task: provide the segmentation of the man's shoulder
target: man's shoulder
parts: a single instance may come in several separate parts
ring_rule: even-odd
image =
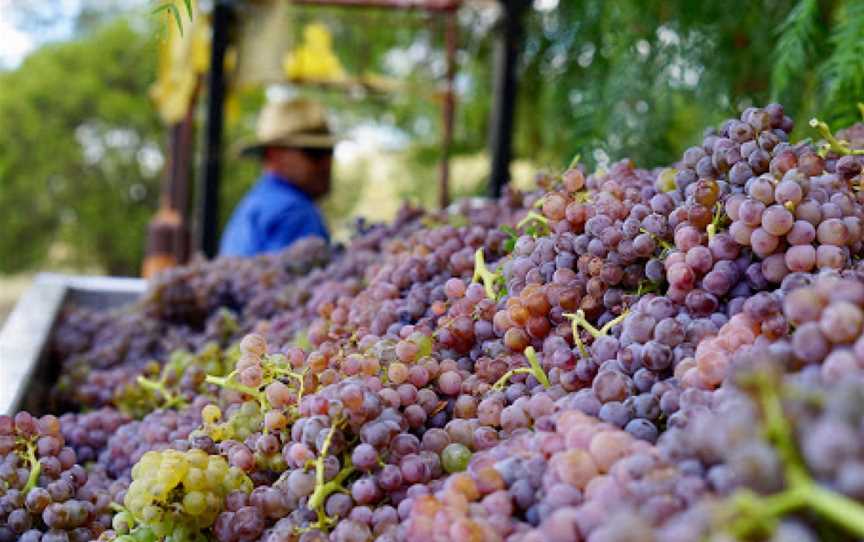
[[[263,222],[291,220],[309,220],[317,215],[317,210],[313,203],[304,198],[289,194],[276,193],[269,196],[266,194],[261,195],[255,199],[251,206],[254,211]]]
[[[308,200],[294,190],[289,187],[280,187],[271,183],[259,183],[247,196],[247,200],[256,207],[275,210],[288,209],[298,207],[305,207],[309,205]]]

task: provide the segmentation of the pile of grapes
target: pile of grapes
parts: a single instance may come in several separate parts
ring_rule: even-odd
[[[155,278],[144,300],[120,311],[68,309],[53,339],[50,353],[60,373],[49,415],[0,417],[0,541],[38,541],[415,542],[640,542],[861,540],[864,536],[864,288],[864,193],[862,125],[833,136],[824,123],[812,122],[819,143],[788,141],[794,123],[777,104],[747,110],[712,130],[671,167],[647,171],[623,161],[589,175],[577,161],[561,174],[541,176],[533,193],[509,192],[496,201],[462,201],[447,212],[429,213],[405,207],[393,224],[364,226],[349,245],[335,250],[309,239],[275,255],[195,263]]]

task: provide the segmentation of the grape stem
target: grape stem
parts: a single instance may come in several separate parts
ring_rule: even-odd
[[[472,278],[472,282],[482,281],[487,296],[490,300],[497,301],[507,290],[502,288],[502,291],[496,292],[496,286],[501,286],[504,281],[503,276],[498,273],[494,273],[489,270],[486,265],[482,247],[475,252],[475,270]]]
[[[640,297],[646,293],[655,292],[659,291],[659,284],[648,280],[643,278],[638,284],[635,296]]]
[[[524,228],[526,234],[534,238],[537,238],[550,232],[549,221],[546,217],[533,211],[529,211],[525,217],[517,223],[516,228],[520,229]],[[541,207],[543,203],[543,199],[542,198],[535,203],[536,207]]]
[[[809,123],[811,127],[815,128],[826,141],[828,145],[828,149],[833,152],[840,155],[864,155],[864,149],[851,149],[847,141],[836,138],[831,131],[829,126],[823,121],[821,121],[816,118],[812,118]]]
[[[299,404],[305,392],[305,383],[304,379],[309,367],[304,367],[303,371],[298,373],[289,369],[284,369],[276,365],[273,370],[277,375],[286,376],[295,379],[298,383],[298,387],[297,404]]]
[[[563,316],[571,320],[572,332],[574,343],[579,349],[583,357],[588,357],[588,352],[581,339],[579,329],[580,324],[594,339],[607,335],[612,328],[623,321],[629,311],[626,309],[618,316],[605,324],[599,330],[592,325],[586,318],[583,310],[579,309],[574,313],[564,313]]]
[[[325,515],[324,508],[325,499],[331,494],[338,491],[346,491],[343,485],[344,480],[354,472],[354,468],[350,464],[350,460],[340,471],[334,479],[325,483],[324,477],[325,473],[324,461],[327,456],[332,440],[333,435],[338,427],[340,420],[334,418],[329,431],[325,438],[319,455],[315,461],[315,474],[316,478],[315,489],[308,501],[307,506],[310,510],[314,509],[318,517],[319,527],[324,528],[333,521]]]
[[[574,343],[578,348],[583,357],[587,358],[589,354],[581,339],[577,317],[577,315],[573,313],[566,313],[562,315],[571,320],[571,324],[572,332]],[[580,308],[580,312],[582,312]]]
[[[258,389],[246,386],[234,380],[237,371],[235,370],[225,377],[219,377],[208,374],[205,379],[207,383],[213,384],[227,389],[231,389],[251,396],[258,401],[263,412],[269,410],[269,405],[265,395]]]
[[[592,325],[586,318],[583,310],[579,309],[575,314],[569,313],[564,315],[573,319],[574,323],[580,325],[590,334],[596,339],[602,336],[607,336],[612,327],[622,322],[629,312],[628,310],[624,310],[620,315],[603,325],[599,330]]]
[[[857,538],[864,536],[864,508],[857,502],[831,491],[825,489],[812,482],[807,489],[806,500],[810,507],[827,518],[842,526],[848,531],[855,534]]]
[[[731,523],[727,530],[738,539],[744,539],[771,528],[774,519],[792,510],[799,508],[805,504],[806,495],[800,488],[792,489],[770,496],[760,496],[748,490],[741,490],[731,497],[731,508],[729,508]]]
[[[706,230],[708,235],[709,240],[712,240],[721,226],[724,218],[723,213],[724,209],[722,204],[718,201],[715,205],[715,210],[712,218],[712,222],[708,225]]]
[[[137,383],[143,388],[147,390],[161,395],[164,401],[160,408],[171,408],[183,405],[185,402],[182,396],[173,394],[161,381],[155,381],[140,375],[137,378]]]
[[[36,443],[32,440],[27,440],[25,444],[25,450],[23,454],[24,459],[30,464],[30,470],[28,479],[22,491],[25,496],[30,490],[36,487],[41,471],[41,466],[36,455]]]
[[[531,223],[533,221],[539,222],[548,227],[549,220],[544,216],[537,213],[533,211],[529,211],[524,218],[517,223],[516,228],[520,229]],[[541,199],[537,201],[539,202],[544,201]],[[542,203],[539,204],[542,206]]]
[[[543,385],[545,389],[551,388],[551,384],[547,376],[543,370],[540,364],[535,351],[530,345],[524,350],[524,354],[528,361],[530,367],[521,367],[508,371],[497,380],[491,389],[498,391],[503,389],[510,378],[517,374],[528,374],[534,376],[537,381]]]
[[[733,520],[729,530],[737,536],[745,537],[758,531],[774,520],[792,509],[806,507],[839,525],[858,538],[864,537],[864,506],[844,496],[824,488],[810,478],[794,444],[792,428],[784,414],[781,400],[776,383],[771,377],[760,372],[752,379],[762,411],[762,423],[767,437],[775,446],[783,463],[788,489],[777,494],[763,497],[750,492],[741,491],[732,498]]]
[[[669,242],[644,228],[645,227],[640,227],[639,232],[649,234],[655,242],[657,244],[665,251],[672,251],[675,247]]]

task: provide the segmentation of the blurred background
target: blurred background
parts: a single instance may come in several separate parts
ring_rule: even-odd
[[[683,0],[521,0],[407,1],[175,0],[0,0],[0,322],[37,270],[138,276],[147,250],[159,250],[157,211],[176,207],[193,254],[199,246],[202,191],[218,187],[218,228],[259,173],[257,163],[237,157],[236,144],[253,132],[258,111],[268,97],[310,96],[327,104],[335,131],[344,139],[336,148],[333,190],[322,208],[336,240],[348,239],[356,216],[373,221],[391,220],[403,201],[433,208],[441,203],[441,163],[449,156],[449,199],[484,194],[508,177],[526,187],[537,170],[560,171],[577,152],[590,169],[627,157],[646,168],[670,164],[710,126],[750,105],[779,100],[797,121],[796,138],[813,136],[805,121],[815,114],[839,129],[861,118],[857,103],[864,100],[864,3],[859,0],[781,0],[708,2]],[[208,110],[215,8],[231,12],[224,44],[224,114],[219,185],[203,182],[211,136]],[[514,99],[512,127],[507,121],[508,98]],[[452,125],[448,131],[448,105],[452,104]]]

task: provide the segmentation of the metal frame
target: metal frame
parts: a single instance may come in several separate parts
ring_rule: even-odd
[[[512,142],[518,83],[517,78],[517,62],[523,34],[523,16],[530,3],[528,0],[499,0],[502,10],[502,15],[497,32],[494,55],[493,96],[494,102],[492,107],[488,138],[491,157],[490,182],[490,194],[494,197],[498,197],[506,184],[510,182],[510,164],[512,160]]]
[[[146,288],[146,281],[140,279],[101,277],[85,277],[43,273],[36,276],[32,285],[20,299],[0,332],[0,414],[11,414],[21,409],[26,409],[38,414],[45,403],[44,398],[50,391],[57,368],[49,367],[47,363],[47,347],[60,312],[67,303],[94,308],[111,308],[134,302],[142,295]]]
[[[204,173],[201,184],[198,231],[199,235],[198,246],[209,259],[215,257],[218,252],[218,247],[222,146],[222,138],[224,127],[224,105],[226,93],[226,84],[224,71],[225,57],[228,46],[231,22],[234,12],[233,3],[229,0],[215,0],[213,8],[210,68],[207,77],[207,109],[205,143],[202,169]]]

